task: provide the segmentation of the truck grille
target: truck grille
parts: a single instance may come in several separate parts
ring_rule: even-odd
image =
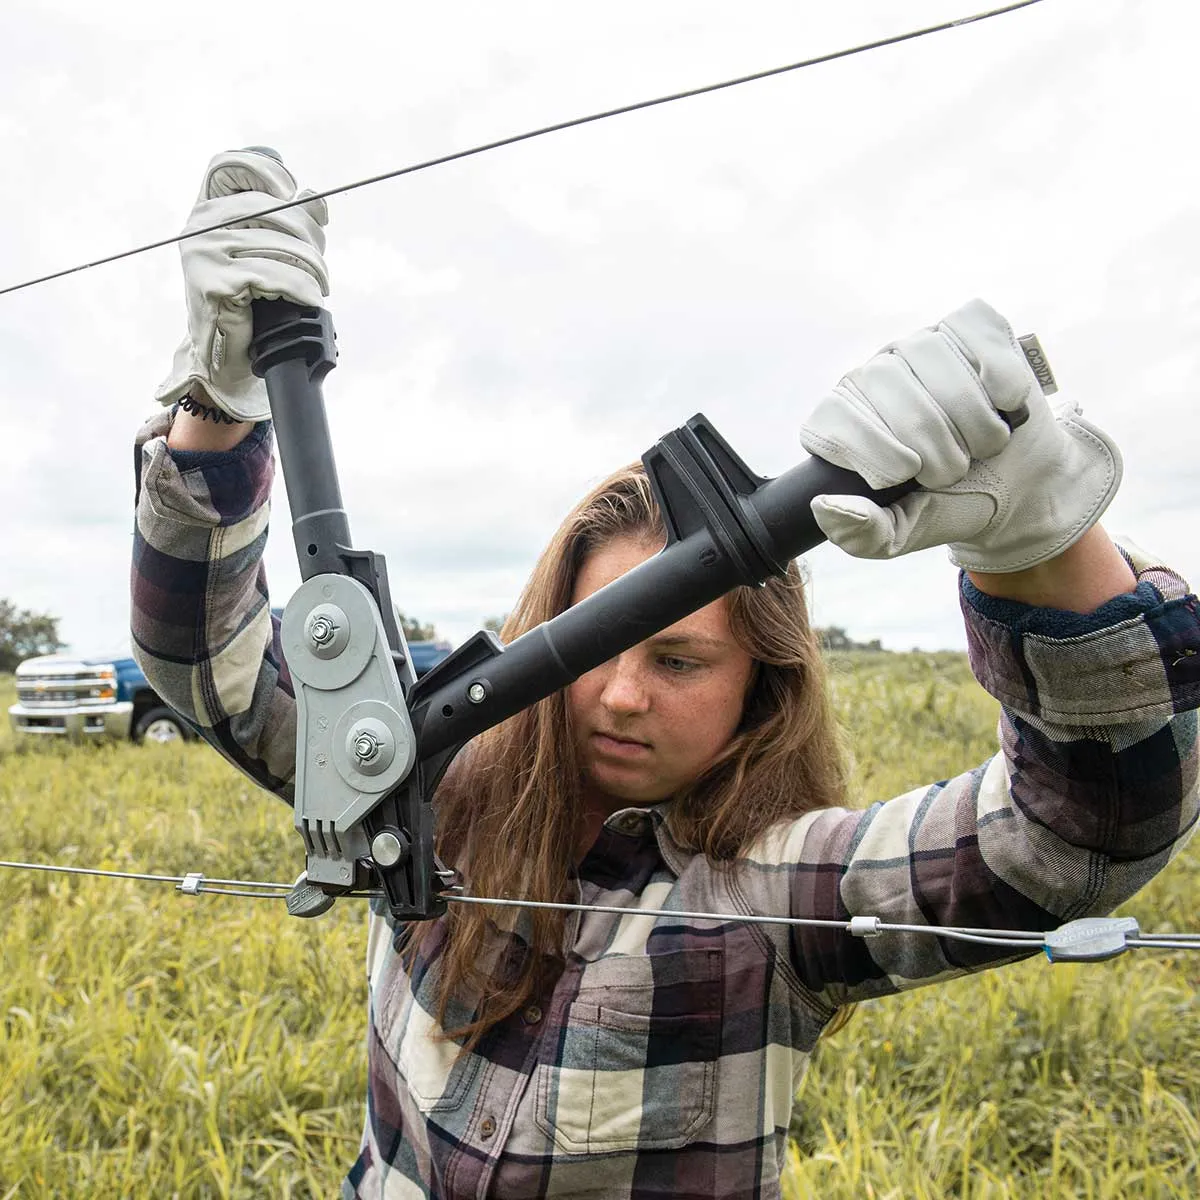
[[[60,675],[23,677],[17,676],[17,701],[26,706],[50,710],[84,703],[90,705],[114,703],[115,699],[115,682],[111,673],[104,675],[93,670]]]

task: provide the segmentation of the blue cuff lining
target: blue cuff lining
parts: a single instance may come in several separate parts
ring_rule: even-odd
[[[168,451],[180,472],[229,464],[248,454],[261,445],[271,429],[271,421],[265,420],[255,424],[254,429],[233,449],[225,451],[186,451],[172,448]]]
[[[1006,626],[1015,632],[1062,639],[1084,636],[1128,620],[1144,616],[1164,603],[1162,594],[1148,581],[1139,582],[1135,591],[1115,597],[1092,612],[1084,614],[1047,607],[1041,607],[992,596],[980,591],[963,571],[959,579],[963,597],[972,608],[986,618]]]

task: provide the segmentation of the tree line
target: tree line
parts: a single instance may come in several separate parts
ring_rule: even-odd
[[[844,628],[835,626],[814,627],[815,633],[823,649],[829,651],[848,651],[881,652],[884,648],[879,638],[864,642],[859,642],[851,638]],[[409,632],[410,625],[420,631],[419,637],[426,639],[436,639],[436,631],[432,625],[426,625],[413,621],[401,614],[401,622],[407,640],[416,640],[413,634]],[[499,634],[508,617],[507,613],[502,615],[489,617],[484,620],[482,628]]]

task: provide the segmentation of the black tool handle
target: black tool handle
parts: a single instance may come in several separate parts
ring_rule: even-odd
[[[422,760],[461,744],[735,588],[762,582],[773,570],[746,575],[745,557],[729,553],[729,530],[721,537],[712,528],[700,527],[612,583],[482,660],[474,643],[463,646],[465,671],[456,669],[457,650],[418,685],[419,708],[412,713],[418,738],[418,757]],[[918,488],[915,482],[877,492],[859,476],[813,456],[774,480],[767,480],[745,499],[763,525],[778,565],[803,554],[825,539],[810,510],[812,498],[822,494],[858,494],[885,505]]]
[[[254,339],[251,348],[251,369],[265,380],[277,447],[293,521],[293,534],[301,576],[305,579],[320,573],[345,573],[342,554],[351,544],[348,519],[343,505],[322,392],[322,379],[336,363],[336,343],[330,314],[324,309],[303,307],[286,300],[259,300],[253,302]]]
[[[643,457],[656,489],[670,540],[663,550],[622,577],[504,647],[474,638],[419,683],[412,706],[420,760],[451,752],[482,731],[511,716],[740,585],[755,586],[825,539],[810,506],[817,495],[861,495],[884,507],[920,488],[915,480],[882,490],[872,489],[860,475],[813,456],[773,480],[754,476],[700,414],[682,428],[666,435]],[[1025,406],[1003,417],[1014,429],[1028,420]],[[670,487],[663,487],[661,463],[670,463]]]

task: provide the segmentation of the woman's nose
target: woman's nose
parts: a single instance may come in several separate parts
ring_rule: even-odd
[[[618,657],[603,668],[607,673],[601,693],[601,702],[613,713],[634,713],[647,711],[649,704],[649,697],[643,673],[638,663],[626,654]]]

